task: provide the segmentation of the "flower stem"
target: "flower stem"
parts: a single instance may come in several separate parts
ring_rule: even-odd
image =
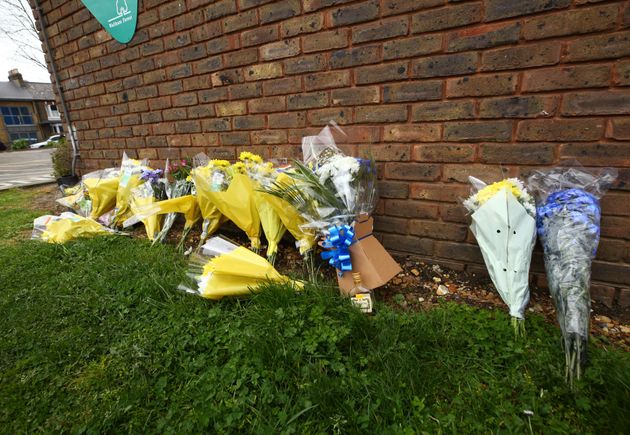
[[[511,317],[511,323],[513,328],[515,339],[522,339],[526,338],[526,336],[525,319],[523,319],[515,317]]]

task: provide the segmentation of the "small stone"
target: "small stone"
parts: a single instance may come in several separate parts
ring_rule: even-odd
[[[441,278],[437,277],[434,277],[432,278],[435,283],[441,283]]]
[[[599,316],[595,316],[595,319],[600,322],[608,324],[611,323],[611,319],[609,317],[602,315],[597,315]]]
[[[399,285],[403,282],[402,281],[400,278],[396,278],[392,280],[392,283],[395,285]]]
[[[625,325],[620,325],[620,327],[619,327],[622,333],[629,334],[630,334],[630,327]]]
[[[419,302],[423,302],[426,300],[422,297],[419,297],[418,300]]]
[[[437,295],[442,296],[449,294],[449,292],[448,287],[447,287],[443,285],[439,285],[437,290],[436,293]]]
[[[420,274],[420,273],[417,269],[413,268],[415,269],[411,269],[410,272],[415,276],[419,276]]]

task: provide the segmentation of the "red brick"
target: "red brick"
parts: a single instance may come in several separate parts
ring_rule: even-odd
[[[467,233],[467,226],[450,223],[420,220],[411,220],[409,223],[409,234],[416,235],[422,237],[428,237],[441,240],[464,241]]]
[[[437,143],[435,144],[429,144],[415,145],[413,148],[413,160],[425,162],[473,162],[475,151],[475,146],[470,144],[453,144]]]
[[[253,82],[247,83],[233,85],[229,87],[230,98],[235,99],[243,99],[248,98],[259,97],[263,95],[262,84],[259,82]],[[227,99],[227,95],[226,97],[222,99]]]
[[[630,265],[604,262],[595,260],[592,264],[592,279],[598,281],[604,281],[609,283],[625,285],[630,285]]]
[[[304,93],[296,95],[292,95],[287,98],[287,106],[288,110],[296,110],[314,108],[325,107],[328,103],[328,94],[325,92],[314,92],[312,93]]]
[[[263,60],[272,60],[295,56],[300,53],[299,37],[294,39],[284,40],[265,45],[260,48],[260,58]]]
[[[414,61],[412,65],[413,76],[422,78],[429,77],[449,76],[469,74],[476,71],[478,62],[478,57],[477,53],[465,53],[461,54],[455,54],[429,57]]]
[[[268,63],[266,64],[259,64],[251,66],[246,69],[244,73],[245,79],[248,81],[252,81],[273,78],[280,77],[282,74],[282,67],[280,63]]]
[[[211,21],[215,19],[223,17],[237,12],[237,8],[235,0],[219,0],[206,7],[204,11],[206,19],[206,21]]]
[[[606,137],[615,139],[620,140],[630,140],[630,118],[613,118],[608,121],[606,133]]]
[[[411,183],[409,196],[413,199],[418,199],[443,202],[456,202],[461,198],[467,197],[470,193],[470,186],[452,184],[422,183]]]
[[[612,166],[623,167],[630,166],[630,143],[620,142],[612,143],[569,143],[561,145],[560,151],[560,155],[564,157],[573,157],[579,160],[583,165],[602,166]]]
[[[412,121],[437,121],[446,120],[469,119],[474,118],[474,101],[459,100],[458,101],[432,102],[427,103],[415,104],[412,107]]]
[[[281,35],[284,37],[292,37],[300,34],[317,32],[322,29],[323,21],[323,14],[312,14],[301,16],[284,21],[280,24],[281,28]]]
[[[427,238],[422,238],[405,235],[405,236],[390,234],[384,234],[383,239],[383,246],[392,251],[405,252],[422,255],[426,255],[428,256],[432,254],[434,241]]]
[[[338,29],[325,32],[320,32],[314,35],[309,35],[302,38],[303,49],[305,53],[330,50],[330,49],[347,47],[349,42],[348,29]]]
[[[618,91],[597,91],[595,92],[569,93],[564,95],[561,111],[562,115],[567,116],[602,115],[622,115],[630,113],[630,93]]]
[[[462,261],[468,263],[474,263],[483,264],[484,262],[481,252],[478,246],[469,244],[448,242],[439,241],[435,243],[435,256],[448,259]]]
[[[380,180],[378,186],[379,196],[383,198],[404,199],[409,196],[409,184],[404,182],[400,182]],[[405,221],[399,223],[403,223],[406,228],[406,221]],[[417,199],[423,199],[421,198],[414,198]]]
[[[611,58],[620,58],[626,56],[630,56],[630,31],[580,38],[570,41],[567,45],[566,61],[572,62]]]
[[[310,74],[304,76],[304,86],[306,91],[316,90],[330,88],[337,88],[350,85],[350,71],[332,71],[330,72],[326,72]]]
[[[487,48],[514,43],[518,42],[521,27],[519,23],[502,23],[498,24],[488,24],[458,31],[448,35],[448,51],[453,52],[482,49]]]
[[[228,33],[247,28],[252,27],[258,24],[258,16],[256,10],[249,10],[238,14],[230,16],[224,19],[223,20],[223,32]]]
[[[484,122],[454,122],[446,123],[444,127],[444,139],[448,141],[474,142],[481,141],[486,141],[499,142],[511,139],[512,129],[512,121],[486,121]]]
[[[442,180],[448,182],[469,183],[468,178],[470,176],[482,179],[485,183],[491,183],[505,178],[510,175],[503,172],[503,169],[498,165],[465,164],[467,165],[444,165]]]
[[[609,87],[611,79],[611,68],[606,65],[578,65],[580,66],[549,68],[540,69],[524,72],[522,90],[524,91],[533,92],[565,89],[595,87]]]
[[[286,97],[282,96],[274,96],[272,97],[268,97],[255,99],[248,102],[249,108],[250,113],[264,113],[282,111],[286,110],[287,106],[286,101]]]
[[[479,160],[484,163],[531,165],[544,165],[554,163],[556,145],[549,143],[520,143],[514,144],[492,143],[480,144],[480,153]]]
[[[279,39],[278,29],[276,25],[272,25],[270,26],[258,27],[254,29],[241,33],[240,38],[241,36],[242,45],[245,47],[263,44],[269,42],[275,41]]]
[[[384,127],[384,131],[383,140],[386,142],[430,142],[439,141],[441,134],[441,130],[438,124],[412,124],[390,125]]]
[[[603,137],[604,127],[604,121],[597,119],[563,120],[533,120],[521,121],[518,125],[516,139],[526,141],[588,141],[597,140]]]
[[[369,0],[360,3],[338,8],[333,10],[329,14],[329,20],[333,26],[340,26],[368,21],[377,17],[379,13],[379,0]]]
[[[618,303],[620,307],[625,308],[629,307],[630,305],[630,288],[621,288],[619,291]]]
[[[337,5],[350,2],[354,0],[303,0],[303,7],[305,11],[309,12],[314,11],[325,8],[329,6]]]
[[[621,86],[626,86],[630,85],[630,60],[628,61],[621,61],[617,62],[615,66],[616,74],[616,78],[615,83]]]
[[[296,74],[325,70],[326,64],[326,58],[321,54],[316,54],[307,56],[293,58],[284,61],[284,70],[285,74]]]
[[[232,118],[233,126],[235,130],[259,130],[264,128],[265,124],[265,120],[264,115],[251,115],[247,116],[240,116]]]
[[[268,23],[292,17],[298,15],[301,10],[301,0],[282,0],[259,8],[260,20],[262,24]]]
[[[545,43],[514,47],[502,48],[484,52],[482,58],[481,71],[491,71],[540,66],[557,64],[559,62],[561,50],[561,45],[556,42]]]
[[[520,118],[547,117],[555,115],[559,100],[555,97],[531,96],[519,96],[517,97],[509,97],[486,99],[481,102],[479,106],[479,118]]]
[[[481,21],[482,13],[482,6],[480,2],[477,3],[468,3],[420,12],[412,16],[412,24],[411,29],[412,33],[421,33],[457,27]]]
[[[387,179],[394,180],[423,181],[433,181],[439,179],[440,175],[440,165],[433,164],[413,163],[387,163],[385,166],[385,175]]]
[[[380,93],[378,87],[358,87],[352,88],[336,89],[332,91],[332,105],[339,105],[343,106],[350,105],[357,105],[374,103],[378,103],[380,100]]]
[[[358,155],[364,157],[369,156],[379,162],[390,162],[395,161],[404,162],[410,160],[410,146],[406,144],[380,144],[377,146],[366,145],[360,144],[358,148]]]
[[[450,97],[477,96],[508,95],[515,92],[517,87],[518,81],[517,75],[513,74],[493,74],[489,75],[475,76],[447,80],[446,95]]]
[[[386,60],[399,58],[414,57],[437,52],[441,50],[442,44],[442,39],[441,35],[424,35],[410,38],[400,39],[395,39],[391,41],[388,41],[383,44],[383,58]]]
[[[408,18],[403,16],[380,21],[377,23],[372,23],[356,27],[352,29],[352,43],[354,44],[384,39],[388,39],[393,37],[406,35],[408,31]]]
[[[381,12],[383,16],[394,15],[406,12],[410,12],[423,9],[427,9],[432,7],[442,5],[444,0],[383,0],[382,5]]]
[[[372,122],[379,123],[387,122],[387,123],[403,121],[407,121],[407,107],[404,105],[387,105],[385,106],[367,106],[357,107],[355,110],[355,121],[361,123],[368,123]]]
[[[287,130],[257,130],[251,133],[251,142],[254,144],[283,144],[287,143]]]
[[[314,126],[319,125],[327,125],[331,121],[335,121],[337,124],[342,125],[346,124],[352,120],[352,109],[348,108],[326,108],[310,111],[308,114],[309,123]]]
[[[291,93],[295,93],[301,91],[302,87],[302,82],[300,77],[293,76],[274,80],[265,81],[263,84],[263,90],[265,95],[278,95]]]
[[[379,62],[380,58],[380,48],[377,46],[363,46],[346,50],[333,51],[330,56],[329,64],[332,69],[344,68]]]
[[[590,294],[592,299],[605,305],[610,308],[612,308],[614,304],[614,299],[616,292],[616,288],[602,285],[597,285],[593,283],[590,288]]]
[[[302,112],[292,112],[288,113],[268,114],[268,124],[269,128],[291,128],[304,127],[306,120],[305,114]]]
[[[390,216],[426,219],[433,219],[437,218],[438,212],[438,206],[434,204],[423,201],[405,200],[398,200],[393,199],[385,201],[385,213]]]
[[[616,24],[618,13],[618,4],[566,11],[546,15],[526,20],[523,29],[523,37],[526,39],[539,39],[560,36],[594,32],[614,28]]]
[[[241,115],[245,114],[247,111],[247,102],[243,101],[234,101],[232,102],[227,102],[217,103],[215,106],[215,110],[218,116],[222,117],[226,116]]]
[[[209,55],[222,53],[240,48],[240,42],[237,35],[228,35],[212,39],[206,43],[206,50]],[[242,45],[246,46],[245,44]]]
[[[491,21],[511,17],[531,14],[538,12],[568,7],[572,0],[531,0],[527,1],[517,0],[486,0],[485,17],[487,21]]]
[[[354,69],[355,79],[356,84],[368,84],[387,81],[402,80],[406,79],[408,76],[408,62],[395,62],[395,63],[376,65],[358,68]]]

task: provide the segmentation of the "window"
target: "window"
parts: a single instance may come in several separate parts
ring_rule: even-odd
[[[32,125],[33,121],[32,117],[27,107],[1,107],[0,112],[4,119],[5,125]]]
[[[21,139],[25,139],[29,141],[30,143],[34,143],[38,141],[37,134],[37,133],[33,131],[34,132],[26,132],[10,133],[10,141],[13,142],[13,141]]]
[[[60,119],[60,114],[55,103],[47,103],[46,105],[47,109],[48,119]]]

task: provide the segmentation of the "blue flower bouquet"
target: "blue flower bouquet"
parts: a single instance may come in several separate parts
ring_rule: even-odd
[[[591,263],[596,254],[600,235],[600,222],[601,212],[599,200],[616,177],[616,170],[607,168],[594,173],[582,169],[561,167],[549,170],[536,170],[529,178],[529,188],[536,193],[537,207],[537,231],[544,250],[544,260],[550,292],[553,299],[562,333],[566,360],[566,378],[571,385],[575,379],[580,379],[586,361],[590,314],[590,293]]]

